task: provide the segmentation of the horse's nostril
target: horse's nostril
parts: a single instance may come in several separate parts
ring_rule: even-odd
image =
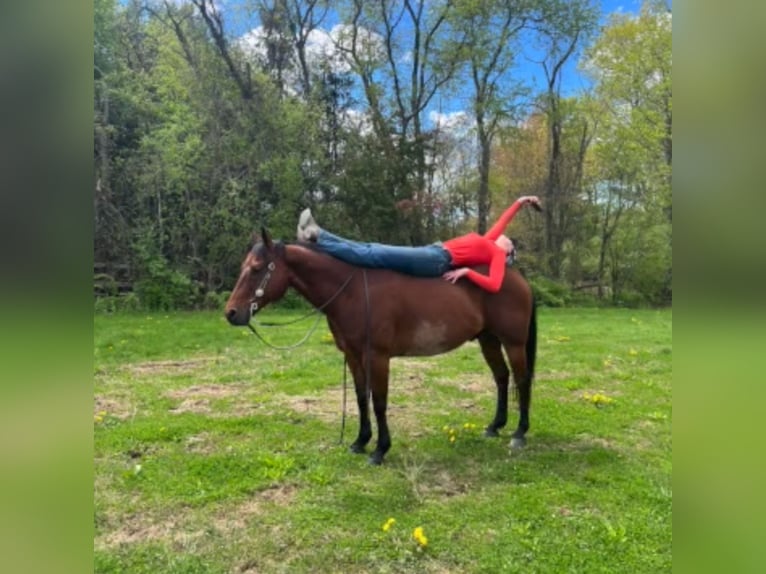
[[[231,308],[233,309],[229,309],[226,313],[226,318],[227,318],[229,322],[233,322],[234,318],[236,315],[236,309]]]

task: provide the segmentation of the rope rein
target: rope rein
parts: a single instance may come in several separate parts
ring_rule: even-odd
[[[248,327],[264,345],[273,349],[282,351],[287,350],[292,350],[304,344],[317,329],[321,317],[320,313],[334,301],[346,288],[354,276],[354,271],[349,276],[335,293],[322,305],[295,319],[279,323],[269,322],[258,323],[255,319],[255,314],[259,307],[257,300],[262,296],[275,268],[274,262],[270,262],[268,267],[267,272],[256,289],[251,304],[251,317],[247,324]],[[298,342],[284,346],[271,343],[264,339],[253,324],[263,327],[278,327],[290,325],[304,320],[315,314],[317,315],[315,322]],[[369,294],[366,269],[362,269],[363,276],[365,299],[366,332],[365,361],[365,401],[370,399],[370,376],[371,320]],[[342,397],[342,414],[339,444],[343,444],[346,423],[347,399],[347,373],[348,361],[344,354]]]
[[[254,315],[251,315],[251,320],[247,325],[250,330],[257,336],[259,340],[269,347],[276,350],[292,350],[304,344],[316,329],[321,318],[321,311],[331,304],[344,290],[348,285],[355,274],[352,272],[340,287],[325,303],[300,317],[296,319],[280,323],[259,323],[255,320]],[[315,314],[317,315],[316,320],[307,333],[296,343],[290,345],[282,346],[273,344],[265,340],[258,332],[253,324],[254,321],[258,326],[269,327],[276,327],[289,325],[303,320]]]
[[[370,396],[370,353],[371,341],[369,289],[368,288],[366,269],[362,269],[363,273],[366,313],[366,346],[365,369],[365,380],[366,384],[365,395],[365,400],[368,400]],[[343,444],[345,427],[346,427],[347,385],[347,369],[348,361],[344,354],[343,376],[342,395],[342,409],[341,428],[339,444]]]

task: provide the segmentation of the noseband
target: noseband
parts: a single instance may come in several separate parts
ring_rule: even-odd
[[[275,268],[275,264],[272,260],[267,267],[267,271],[255,291],[252,300],[251,298],[250,313],[251,318],[256,313],[259,307],[258,299],[263,297],[266,287],[271,278],[273,272]]]

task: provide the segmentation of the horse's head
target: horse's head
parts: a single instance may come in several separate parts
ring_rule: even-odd
[[[239,326],[244,326],[248,324],[253,314],[272,302],[280,299],[286,292],[288,285],[288,273],[285,257],[285,245],[278,241],[273,242],[268,232],[262,228],[261,233],[261,240],[256,242],[243,261],[239,278],[225,306],[225,316],[232,325]]]

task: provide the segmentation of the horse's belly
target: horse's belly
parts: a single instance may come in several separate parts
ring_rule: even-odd
[[[400,341],[406,343],[399,349],[397,355],[404,356],[424,356],[437,355],[451,350],[459,346],[466,341],[467,337],[460,335],[456,337],[454,331],[446,321],[439,320],[433,321],[423,320],[416,325],[408,341]]]

